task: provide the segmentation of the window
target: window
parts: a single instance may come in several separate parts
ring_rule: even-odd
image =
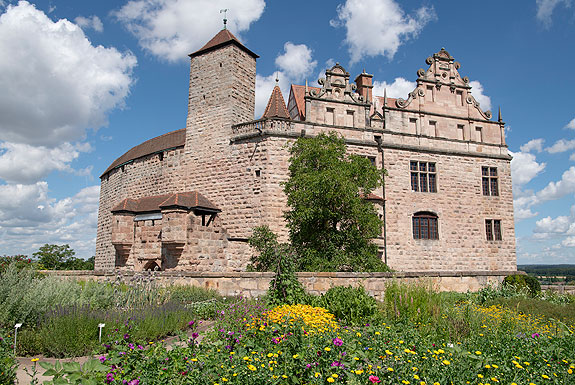
[[[409,121],[409,132],[415,134],[417,133],[417,119],[413,118],[410,118]]]
[[[438,135],[437,122],[435,121],[429,121],[429,129],[430,127],[429,135],[437,137]]]
[[[414,214],[412,219],[413,223],[413,239],[439,239],[438,232],[438,217],[434,213],[428,212],[419,212]]]
[[[457,125],[458,139],[463,140],[465,140],[464,129],[464,125]]]
[[[326,113],[326,119],[325,123],[329,125],[334,125],[334,109],[332,108],[327,108]]]
[[[354,127],[355,126],[354,115],[354,111],[349,111],[348,109],[346,116],[346,126],[350,127]]]
[[[491,219],[486,219],[485,222],[486,237],[488,241],[501,241],[502,239],[501,226],[501,220]]]
[[[462,91],[456,91],[457,104],[461,106],[464,106],[464,102],[463,93]]]
[[[482,127],[476,127],[476,141],[481,142],[483,141],[483,138]]]
[[[433,86],[428,86],[426,87],[425,98],[425,102],[433,102],[434,100],[434,90]]]
[[[490,167],[482,166],[482,189],[483,195],[488,196],[498,196],[498,176],[496,167]]]
[[[411,187],[412,191],[417,192],[430,192],[434,193],[437,192],[436,171],[436,165],[434,162],[430,162],[410,161],[411,181]]]

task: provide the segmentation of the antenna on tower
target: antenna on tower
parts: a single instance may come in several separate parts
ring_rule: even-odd
[[[225,30],[226,28],[227,20],[226,16],[227,12],[230,9],[221,9],[219,14],[224,13],[224,17],[223,21],[224,27],[223,29]]]
[[[276,80],[276,85],[278,85],[279,81],[279,73],[280,72],[276,71],[276,77],[275,82]]]

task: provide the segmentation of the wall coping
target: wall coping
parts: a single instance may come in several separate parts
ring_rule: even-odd
[[[146,272],[99,270],[94,271],[90,270],[40,270],[41,273],[48,275],[76,277],[79,276],[112,277],[120,274],[123,276],[132,276],[143,273],[158,277],[175,278],[185,277],[190,278],[273,278],[276,273],[270,272],[201,272],[179,271],[162,271],[151,273]],[[520,271],[426,271],[419,272],[415,271],[411,272],[297,272],[298,278],[311,278],[315,277],[322,278],[410,278],[458,277],[481,276],[506,276],[516,274],[520,274],[524,275],[527,273]]]

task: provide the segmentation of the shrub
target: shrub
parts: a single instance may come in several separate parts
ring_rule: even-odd
[[[384,306],[386,315],[388,319],[404,322],[405,321],[427,323],[436,321],[439,317],[442,311],[442,307],[441,296],[433,290],[431,283],[415,283],[407,284],[394,281],[386,286],[384,298]]]
[[[0,384],[4,384],[9,385],[15,384],[16,378],[16,371],[17,365],[13,352],[11,343],[12,341],[0,337]]]
[[[504,285],[511,286],[518,290],[522,290],[522,289],[526,288],[531,296],[534,297],[541,292],[540,282],[535,278],[530,276],[524,275],[515,274],[505,277],[504,282],[503,280]]]
[[[326,293],[317,299],[316,303],[320,306],[327,308],[341,323],[354,326],[363,325],[381,320],[381,316],[377,302],[373,297],[368,294],[362,286],[355,288],[350,286],[346,287],[338,286],[329,289]]]

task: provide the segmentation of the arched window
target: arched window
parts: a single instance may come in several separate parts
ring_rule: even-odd
[[[413,215],[412,221],[413,227],[413,239],[439,239],[438,228],[438,216],[431,212],[418,212]]]

